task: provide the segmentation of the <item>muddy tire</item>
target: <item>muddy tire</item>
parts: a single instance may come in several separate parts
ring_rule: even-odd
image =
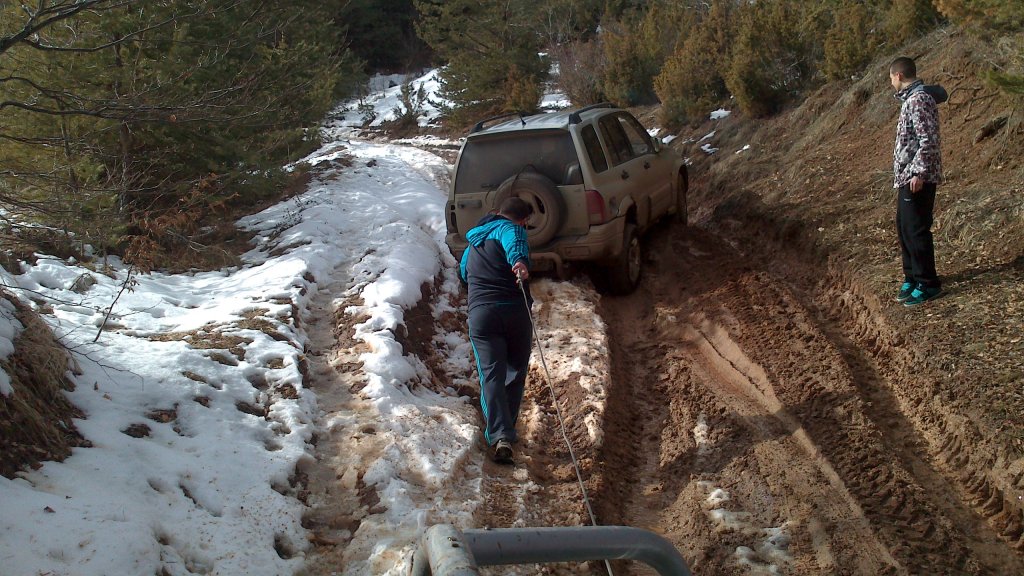
[[[607,287],[609,292],[614,295],[625,295],[633,292],[639,283],[642,265],[642,251],[635,224],[626,224],[623,239],[623,250],[607,269]]]
[[[521,198],[533,207],[534,213],[527,222],[528,243],[531,248],[543,246],[553,239],[561,227],[565,211],[560,193],[552,180],[535,171],[526,170],[505,180],[499,187],[494,200],[494,206],[496,210],[507,197],[514,196]]]
[[[688,225],[688,180],[685,174],[679,173],[676,189],[676,222],[685,227]]]

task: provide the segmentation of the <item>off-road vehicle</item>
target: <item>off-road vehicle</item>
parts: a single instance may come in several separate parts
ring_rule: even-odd
[[[454,167],[446,213],[448,246],[458,260],[468,245],[464,234],[510,195],[521,197],[533,206],[534,213],[527,225],[533,270],[554,270],[564,276],[567,262],[593,262],[601,268],[594,280],[613,293],[624,294],[633,290],[639,282],[642,261],[640,235],[662,217],[673,213],[685,225],[688,181],[686,168],[680,156],[661,146],[630,113],[609,104],[600,104],[569,111],[533,115],[507,114],[477,122],[461,148]]]

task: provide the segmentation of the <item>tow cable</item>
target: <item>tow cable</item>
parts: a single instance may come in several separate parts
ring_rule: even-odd
[[[541,364],[543,369],[547,386],[550,392],[564,441],[567,446],[572,462],[581,492],[583,500],[593,526],[599,526],[590,501],[582,476],[580,467],[571,442],[567,434],[565,423],[560,410],[556,394],[552,384],[552,379],[544,358],[543,349],[536,325],[525,290],[521,273],[516,272],[517,279],[528,313]],[[609,576],[614,576],[610,562],[606,559],[604,563]]]

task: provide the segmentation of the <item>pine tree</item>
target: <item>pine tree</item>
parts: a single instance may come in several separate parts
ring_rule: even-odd
[[[340,93],[344,78],[355,76],[354,64],[330,18],[344,1],[319,2],[300,0],[284,7],[246,0],[165,0],[151,3],[93,2],[93,10],[71,11],[81,0],[45,4],[34,14],[7,6],[0,9],[3,22],[16,24],[0,31],[0,107],[11,120],[0,129],[0,167],[0,202],[26,217],[77,231],[93,242],[110,246],[188,244],[199,219],[214,206],[228,201],[249,202],[276,181],[280,165],[316,144],[314,127]],[[22,35],[60,4],[68,10],[52,25]]]
[[[519,110],[532,111],[538,107],[542,84],[548,73],[548,62],[540,54],[543,48],[542,37],[536,33],[536,12],[532,4],[523,0],[512,0],[500,3],[481,3],[470,0],[417,0],[415,4],[422,17],[418,29],[420,35],[446,64],[440,73],[442,97],[450,102],[455,122],[468,121],[490,112]]]
[[[433,56],[432,52],[417,35],[415,27],[417,16],[413,0],[349,0],[342,8],[336,19],[344,27],[346,39],[351,50],[365,62],[367,72],[400,72],[429,65]]]

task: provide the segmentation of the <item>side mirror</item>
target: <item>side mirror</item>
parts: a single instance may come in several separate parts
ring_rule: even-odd
[[[652,137],[651,142],[652,140],[653,150],[654,154],[660,153],[661,149],[661,144],[660,140],[656,137]]]

